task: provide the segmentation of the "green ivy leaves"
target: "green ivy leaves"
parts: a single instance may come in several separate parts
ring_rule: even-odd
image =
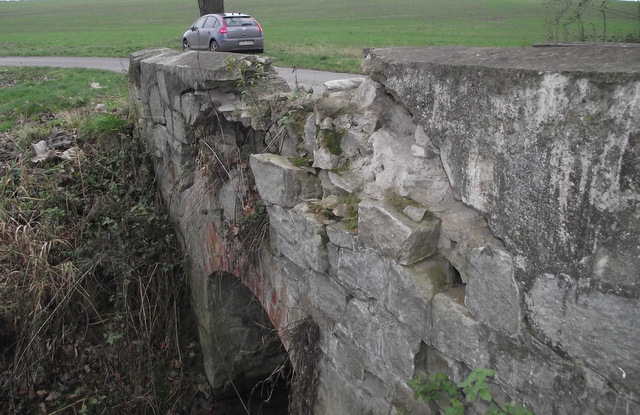
[[[485,401],[490,402],[492,398],[486,380],[489,377],[493,377],[495,374],[494,370],[478,367],[470,374],[466,380],[458,385],[463,391],[466,397],[467,402],[472,402],[476,400],[478,396]]]
[[[465,406],[461,401],[474,402],[479,398],[484,401],[491,403],[486,413],[488,415],[533,415],[532,411],[520,404],[506,403],[500,407],[493,399],[486,379],[496,376],[494,370],[478,367],[469,374],[466,380],[456,385],[445,375],[441,373],[431,374],[427,380],[416,376],[408,382],[414,393],[414,397],[422,400],[426,403],[433,401],[443,407],[445,415],[465,415]]]

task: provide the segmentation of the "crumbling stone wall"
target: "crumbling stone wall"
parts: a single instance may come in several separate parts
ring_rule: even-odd
[[[459,381],[478,365],[496,370],[492,391],[498,402],[517,400],[539,414],[637,413],[640,409],[639,253],[639,224],[640,48],[625,47],[513,49],[461,48],[373,49],[363,62],[366,79],[328,85],[329,93],[320,98],[287,88],[265,58],[152,49],[132,55],[130,72],[132,96],[137,103],[139,131],[155,158],[160,185],[182,236],[189,262],[192,292],[210,381],[224,389],[219,379],[223,365],[232,379],[242,377],[239,363],[231,374],[214,347],[216,294],[211,287],[211,276],[234,274],[255,294],[288,352],[294,353],[286,332],[308,316],[320,327],[320,349],[315,414],[433,413],[436,409],[416,402],[406,382],[413,376],[443,371]]]

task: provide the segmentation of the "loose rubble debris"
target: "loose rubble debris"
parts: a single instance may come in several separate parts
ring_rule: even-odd
[[[32,146],[36,155],[30,160],[34,163],[43,162],[53,158],[59,158],[65,160],[75,160],[83,157],[83,152],[78,147],[73,145],[75,143],[76,135],[75,133],[64,130],[51,133],[46,139],[38,142]]]

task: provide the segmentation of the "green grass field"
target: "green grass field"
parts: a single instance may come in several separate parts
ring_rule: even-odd
[[[97,102],[104,103],[110,107],[115,102],[125,101],[129,98],[125,75],[111,72],[87,69],[31,68],[5,68],[0,70],[0,133],[13,127],[19,120],[38,119],[41,114],[50,114],[85,107],[93,107]],[[98,84],[100,88],[91,88],[92,83]]]
[[[358,71],[363,47],[452,45],[520,47],[546,41],[552,28],[549,23],[554,13],[545,7],[543,0],[346,0],[226,0],[226,11],[241,11],[254,15],[264,28],[266,39],[266,54],[276,57],[279,65],[350,71]],[[135,50],[160,46],[180,48],[182,34],[199,15],[196,0],[34,0],[22,2],[0,2],[0,55],[125,56]],[[638,32],[638,5],[634,2],[610,1],[607,25],[608,35]],[[602,20],[594,8],[584,19],[587,32],[595,37],[601,34]]]

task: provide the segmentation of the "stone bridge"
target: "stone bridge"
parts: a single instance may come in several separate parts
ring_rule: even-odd
[[[293,413],[345,414],[437,413],[438,408],[416,401],[407,383],[412,377],[441,372],[460,382],[477,366],[496,370],[490,387],[496,402],[517,401],[539,414],[640,414],[640,47],[621,46],[549,47],[514,49],[438,47],[368,50],[363,60],[363,79],[329,83],[321,98],[302,88],[291,90],[271,66],[270,58],[154,49],[132,54],[129,73],[132,97],[137,109],[138,131],[153,158],[160,188],[181,238],[190,269],[189,278],[209,382],[220,395],[252,386],[276,373],[292,372]],[[484,413],[482,404],[468,410]]]

